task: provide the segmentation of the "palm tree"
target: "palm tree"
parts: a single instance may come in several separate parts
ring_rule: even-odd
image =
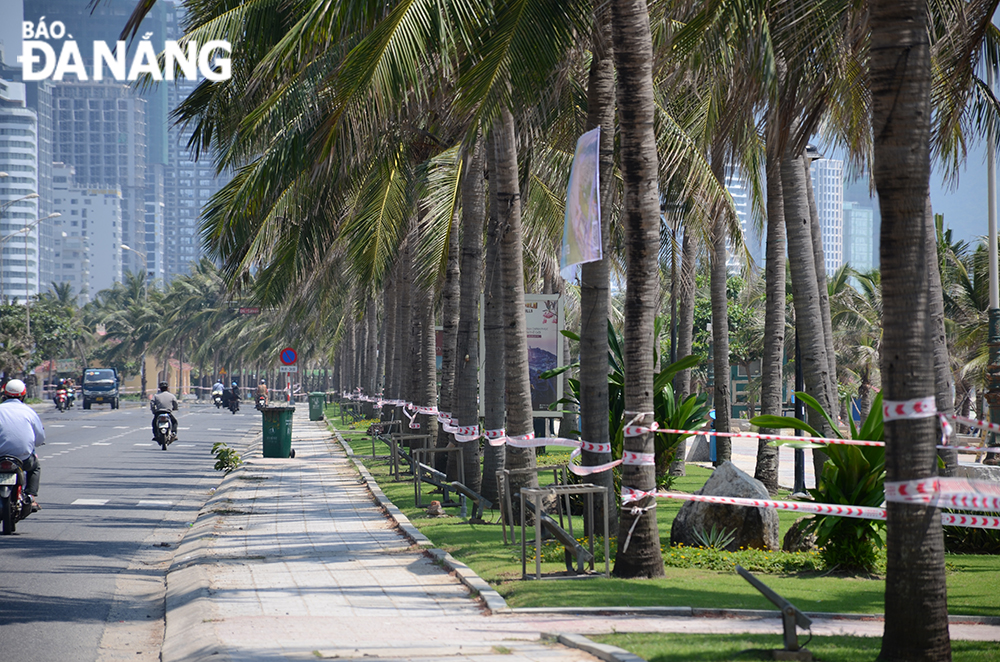
[[[635,418],[635,424],[647,426],[653,421],[653,333],[658,283],[657,261],[659,230],[659,204],[656,179],[658,161],[653,125],[652,49],[648,10],[645,0],[616,0],[612,3],[614,56],[618,80],[617,97],[621,131],[621,168],[624,187],[622,219],[626,234],[627,261],[625,315],[625,403],[627,416]],[[655,515],[642,515],[631,507],[623,508],[620,514],[619,547],[614,566],[614,574],[619,577],[659,577],[665,574]],[[623,465],[622,488],[649,491],[655,489],[655,467],[650,463]],[[647,432],[625,438],[625,451],[646,455],[654,453],[653,435]],[[630,505],[642,509],[656,504],[651,497],[645,497]],[[626,549],[624,540],[632,538]]]
[[[930,229],[925,222],[930,170],[930,106],[931,72],[927,5],[920,0],[874,1],[870,8],[871,42],[872,124],[874,140],[874,176],[882,213],[881,250],[882,303],[884,309],[882,375],[884,399],[890,403],[926,397],[935,392],[934,366],[925,359],[932,353],[928,270],[937,268],[937,260],[925,261],[925,235]],[[885,606],[886,618],[880,660],[951,660],[947,610],[943,536],[940,525],[940,510],[935,506],[889,502],[887,506],[887,564]],[[937,424],[934,418],[886,420],[886,483],[935,477]]]

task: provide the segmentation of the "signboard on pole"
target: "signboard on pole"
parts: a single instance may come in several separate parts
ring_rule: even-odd
[[[291,347],[287,347],[281,351],[279,358],[282,364],[286,366],[294,365],[297,360],[297,354],[295,350]]]
[[[279,367],[279,373],[298,373],[298,367],[293,365],[283,365]]]

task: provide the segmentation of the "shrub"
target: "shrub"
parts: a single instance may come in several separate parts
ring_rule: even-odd
[[[828,458],[822,469],[817,488],[808,490],[816,501],[829,504],[879,507],[884,501],[885,455],[883,446],[822,445],[794,442],[777,442],[803,448],[821,448]],[[822,556],[828,566],[848,571],[875,573],[883,543],[881,532],[885,525],[884,521],[821,515],[814,515],[807,524],[805,529],[816,533]],[[851,420],[852,439],[883,441],[883,427],[881,397],[880,393],[873,403],[869,414],[859,431]],[[799,428],[816,437],[822,436],[804,422],[794,418],[768,415],[752,418],[751,423],[760,427],[773,428]],[[840,436],[837,426],[815,399],[805,393],[797,392],[796,396],[826,418],[835,434]]]

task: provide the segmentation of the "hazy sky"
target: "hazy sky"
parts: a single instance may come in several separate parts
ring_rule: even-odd
[[[960,176],[957,190],[944,188],[939,176],[931,175],[931,195],[934,212],[944,214],[946,226],[951,227],[957,238],[975,242],[978,237],[986,234],[987,214],[985,151],[981,145],[969,153],[965,168]],[[4,43],[5,59],[11,66],[17,66],[16,58],[20,51],[21,30],[20,25],[23,15],[23,1],[30,2],[30,0],[0,0],[0,41]],[[86,2],[86,0],[65,0],[72,3]]]

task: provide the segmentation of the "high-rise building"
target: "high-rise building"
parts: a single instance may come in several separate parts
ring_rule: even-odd
[[[162,188],[155,187],[156,173],[151,174],[154,192],[146,192],[147,171],[166,165],[167,95],[165,84],[137,89],[115,81],[78,81],[73,74],[67,74],[61,82],[55,82],[53,90],[55,125],[53,159],[75,165],[77,184],[88,187],[120,187],[123,194],[122,221],[123,241],[148,259],[145,266],[139,254],[128,252],[122,257],[126,269],[137,273],[148,267],[150,278],[162,278],[162,257],[146,257],[157,248],[146,249],[146,236],[163,236],[162,227],[147,228],[146,223],[162,219],[162,214],[147,214],[147,201],[155,209],[162,207],[163,199],[152,200],[151,196],[162,195]],[[23,0],[24,20],[36,24],[43,15],[48,25],[58,21],[64,24],[68,35],[80,45],[80,53],[86,69],[92,70],[92,43],[99,40],[113,47],[135,7],[135,0],[103,0],[92,9],[87,2],[72,0]],[[163,3],[157,2],[143,22],[137,34],[147,38],[157,52],[162,52],[166,38]],[[126,60],[131,63],[138,37],[128,46]],[[110,144],[106,137],[113,133],[118,134]]]
[[[121,229],[122,241],[138,250],[145,246],[146,232],[146,126],[145,101],[134,94],[127,86],[111,81],[65,82],[54,87],[54,99],[56,114],[55,159],[75,167],[75,183],[83,188],[104,189],[118,189],[122,190]],[[135,254],[132,263],[122,257],[127,269],[139,274],[146,266]],[[152,273],[148,276],[155,279],[158,274]]]
[[[44,221],[39,222],[38,189],[38,125],[36,113],[25,106],[25,85],[0,78],[0,171],[7,174],[0,178],[0,299],[25,301],[28,297],[38,293],[38,228]]]
[[[200,224],[201,211],[215,193],[230,180],[228,176],[217,177],[211,159],[205,153],[196,161],[187,146],[192,134],[192,129],[174,125],[169,128],[167,149],[168,163],[164,176],[164,240],[166,277],[168,281],[175,276],[190,272],[192,265],[201,259]],[[167,90],[169,108],[176,108],[196,87],[200,81],[181,78],[170,84],[164,84]],[[179,39],[183,33],[181,26],[185,10],[171,2],[165,2],[167,39]]]
[[[843,161],[834,159],[819,159],[811,162],[810,171],[821,231],[826,271],[831,276],[844,262],[843,247],[844,212],[843,199]]]
[[[122,192],[116,188],[87,188],[76,185],[73,166],[56,162],[53,169],[54,207],[61,216],[53,220],[55,235],[54,255],[56,259],[55,283],[69,283],[81,304],[90,301],[98,291],[109,288],[122,279],[121,218]]]
[[[844,232],[843,236],[844,256],[844,261],[858,272],[864,272],[873,269],[877,263],[874,252],[873,230],[874,220],[874,210],[869,207],[863,207],[858,202],[850,201],[844,201]]]
[[[749,257],[758,267],[762,267],[761,241],[751,226],[750,217],[751,209],[749,189],[745,177],[737,171],[733,170],[726,177],[726,188],[733,200],[742,231],[742,239]],[[727,269],[731,272],[737,272],[745,266],[744,253],[732,250],[733,243],[730,239],[727,245]]]

